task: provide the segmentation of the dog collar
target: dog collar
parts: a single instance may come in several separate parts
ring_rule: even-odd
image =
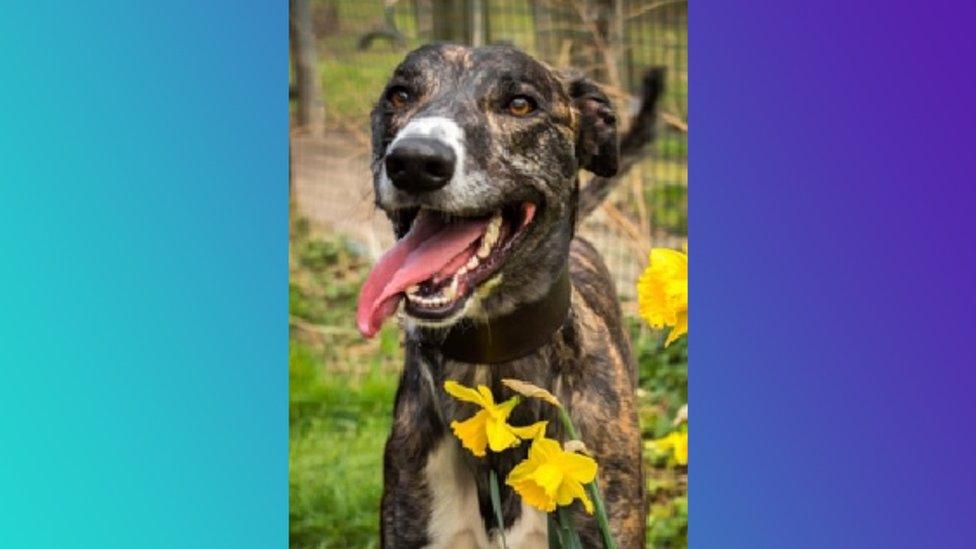
[[[468,321],[457,325],[451,329],[441,347],[442,354],[446,358],[471,363],[493,364],[507,362],[530,354],[551,340],[552,335],[565,323],[570,304],[571,285],[567,266],[562,270],[545,296],[538,300],[525,305],[506,315],[494,319],[489,323],[475,323]]]

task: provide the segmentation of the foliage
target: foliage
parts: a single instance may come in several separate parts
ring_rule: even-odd
[[[688,190],[686,185],[682,183],[672,183],[667,182],[656,185],[645,186],[644,193],[646,202],[651,205],[651,216],[657,226],[676,234],[687,234],[688,225],[687,212],[687,198]]]
[[[652,503],[647,520],[648,546],[661,549],[682,548],[687,547],[688,505],[687,495],[683,495],[672,498],[662,503]]]
[[[687,338],[683,336],[667,347],[663,346],[665,331],[650,331],[640,318],[632,317],[627,319],[630,325],[633,350],[638,365],[640,413],[643,440],[645,440],[647,485],[650,505],[647,520],[647,543],[650,548],[687,548],[687,467],[679,465],[665,454],[658,454],[651,450],[654,446],[648,442],[664,437],[674,429],[673,421],[679,410],[687,401]]]

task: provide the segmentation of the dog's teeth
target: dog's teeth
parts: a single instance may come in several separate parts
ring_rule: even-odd
[[[481,258],[485,258],[490,254],[491,250],[498,239],[502,221],[502,217],[500,213],[496,213],[491,219],[481,240],[481,243],[476,255]]]
[[[502,216],[500,212],[496,212],[490,221],[489,225],[489,229],[493,230],[496,234],[500,227],[502,220]]]
[[[490,253],[493,243],[490,239],[490,234],[486,233],[483,237],[480,245],[476,255],[479,258],[486,258]]]
[[[462,269],[466,271],[469,271],[477,267],[479,263],[477,255],[473,255],[468,261]]]

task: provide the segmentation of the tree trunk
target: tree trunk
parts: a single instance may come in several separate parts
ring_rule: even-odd
[[[289,44],[294,82],[292,95],[296,98],[295,126],[304,128],[321,129],[324,121],[324,109],[322,104],[318,80],[315,69],[315,47],[309,8],[307,0],[289,0]]]

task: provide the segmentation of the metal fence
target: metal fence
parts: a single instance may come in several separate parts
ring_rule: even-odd
[[[312,0],[308,2],[293,1],[295,32],[304,34],[313,52],[301,67],[302,53],[292,50],[292,86],[315,96],[308,113],[293,104],[292,158],[294,211],[317,228],[347,233],[363,245],[370,255],[377,256],[392,238],[385,219],[373,212],[368,165],[368,113],[392,70],[407,51],[426,42],[447,41],[475,45],[509,42],[557,68],[575,67],[602,83],[615,101],[620,112],[631,112],[636,107],[634,95],[645,70],[656,65],[666,67],[666,92],[661,104],[660,128],[647,160],[634,168],[605,203],[582,227],[582,233],[601,250],[616,279],[618,291],[624,299],[633,297],[633,286],[651,246],[677,247],[686,240],[687,227],[687,2],[670,0],[392,0]]]

